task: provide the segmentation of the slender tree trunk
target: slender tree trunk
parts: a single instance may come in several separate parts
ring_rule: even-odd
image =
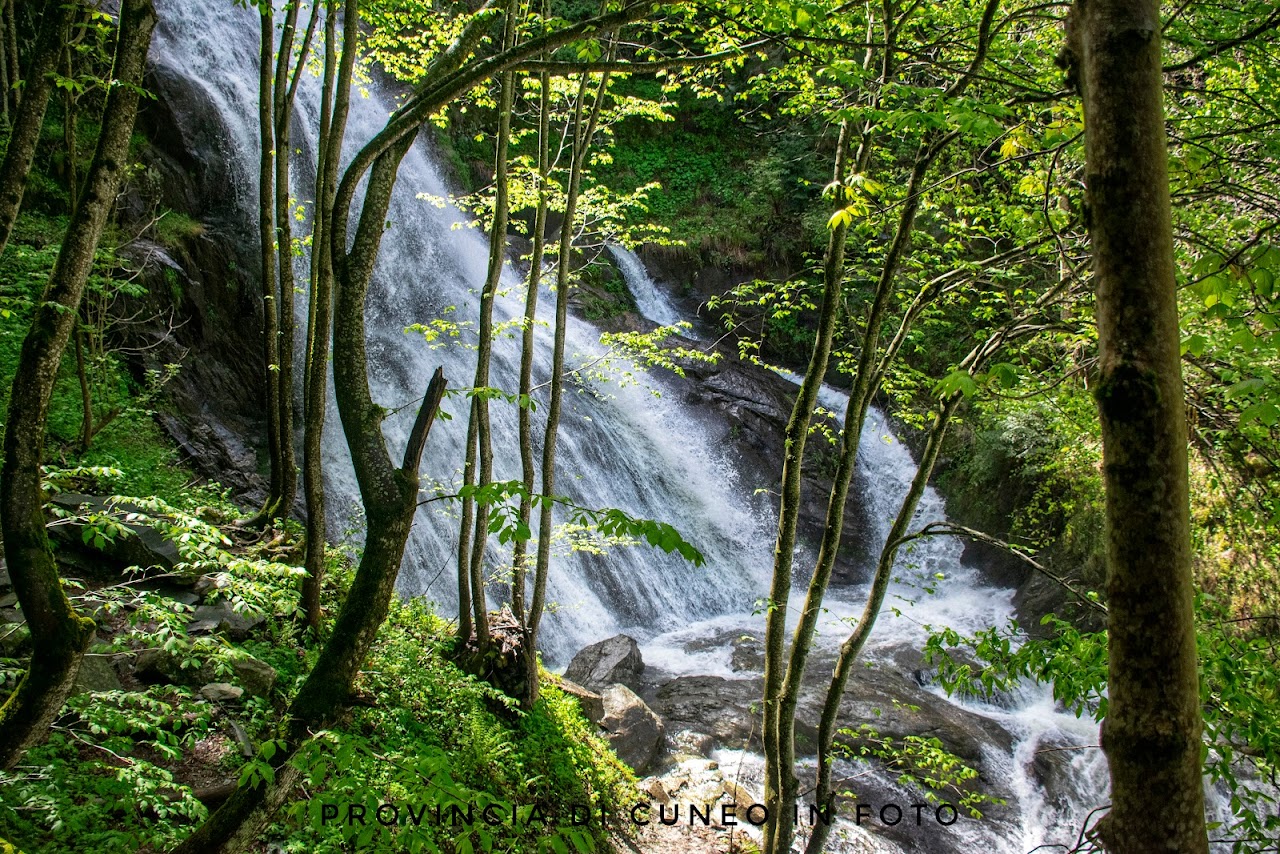
[[[27,674],[0,711],[0,768],[12,768],[26,748],[43,737],[69,692],[95,628],[91,620],[77,616],[63,592],[45,531],[40,472],[49,402],[60,362],[73,329],[97,247],[125,170],[147,51],[157,18],[151,0],[123,0],[112,75],[117,84],[110,87],[98,144],[87,176],[82,200],[72,217],[45,294],[36,309],[15,370],[4,440],[4,460],[0,478],[0,521],[9,571],[31,633],[34,650]]]
[[[46,0],[38,34],[24,83],[24,91],[17,109],[4,160],[0,168],[0,255],[4,251],[20,210],[26,182],[33,160],[52,87],[51,74],[56,67],[63,50],[70,24],[78,9],[78,3]]]
[[[1074,9],[1082,40],[1079,60],[1086,118],[1086,178],[1096,286],[1100,359],[1095,393],[1102,427],[1108,551],[1109,704],[1101,735],[1111,774],[1111,811],[1098,823],[1099,835],[1109,852],[1207,852],[1201,763],[1202,725],[1197,673],[1188,499],[1187,449],[1162,90],[1160,9],[1153,0],[1090,0]]]
[[[77,97],[71,88],[63,89],[64,129],[64,143],[66,147],[67,181],[70,206],[73,213],[78,197],[77,166],[78,154],[76,141],[77,129]],[[71,45],[64,45],[63,61],[63,75],[69,79],[73,77],[74,71],[72,63]]]
[[[766,851],[788,852],[794,828],[785,817],[790,815],[789,804],[794,802],[797,783],[792,762],[783,764],[783,728],[791,728],[783,717],[781,704],[785,672],[785,634],[800,506],[802,465],[809,427],[826,371],[839,310],[848,222],[840,219],[831,230],[824,262],[824,289],[813,351],[784,434],[784,457],[778,527],[769,600],[767,604],[765,643],[763,745],[766,759],[765,801],[773,820],[765,829]],[[835,208],[840,209],[847,204],[844,185],[849,147],[849,129],[846,121],[841,127],[833,175]]]
[[[271,3],[265,2],[260,5],[259,127],[261,148],[259,164],[259,257],[260,291],[263,307],[263,368],[267,394],[266,411],[268,450],[270,468],[267,494],[262,507],[250,522],[256,524],[268,523],[276,514],[276,503],[281,492],[283,480],[280,414],[280,396],[278,320],[276,277],[276,241],[274,192],[275,188],[274,89],[274,11]]]
[[[327,383],[333,283],[331,219],[341,150],[345,132],[358,32],[358,14],[355,0],[345,0],[343,48],[340,65],[337,60],[337,0],[329,3],[325,25],[325,58],[313,241],[304,404],[304,489],[307,511],[305,567],[308,573],[303,585],[303,606],[309,626],[318,631],[321,625],[320,593],[325,569],[326,514],[323,484],[323,435],[327,404]]]
[[[280,493],[274,500],[274,514],[285,519],[291,514],[297,492],[298,476],[294,437],[294,347],[295,343],[294,296],[295,281],[293,255],[292,210],[289,179],[291,119],[298,86],[305,68],[322,4],[317,0],[313,4],[307,28],[295,63],[293,53],[299,7],[299,0],[291,0],[288,7],[276,64],[273,104],[275,144],[275,218],[279,291],[276,303],[278,332],[279,376],[280,484]]]
[[[509,212],[508,155],[514,82],[514,72],[507,71],[501,77],[498,110],[499,122],[495,146],[494,209],[490,232],[489,259],[485,282],[480,295],[479,344],[473,386],[478,393],[474,398],[471,413],[476,425],[477,484],[483,487],[492,481],[493,453],[488,397],[480,392],[489,386],[492,345],[494,304],[506,258],[508,216]],[[483,652],[489,645],[483,565],[487,547],[488,515],[484,508],[477,507],[469,566],[471,594],[475,613],[477,645]],[[514,39],[515,21],[515,2],[510,0],[507,6],[502,49],[509,49]]]
[[[842,535],[845,506],[854,471],[862,427],[875,389],[872,383],[878,361],[878,343],[901,261],[909,250],[924,183],[929,170],[942,150],[956,135],[950,134],[939,139],[922,143],[907,188],[907,195],[894,238],[882,266],[866,327],[841,435],[841,450],[828,502],[819,554],[794,637],[790,658],[782,675],[775,706],[777,718],[774,756],[780,775],[780,816],[791,815],[798,796],[798,780],[795,775],[794,719],[808,657],[828,584],[836,561]],[[774,851],[788,851],[794,831],[793,823],[780,821],[775,824],[777,836]],[[784,624],[786,616],[784,612],[779,619]]]
[[[563,394],[564,353],[568,321],[567,312],[576,210],[586,156],[595,133],[608,85],[609,76],[606,72],[601,79],[589,116],[583,120],[589,75],[583,75],[579,88],[573,121],[570,173],[558,250],[556,288],[556,315],[551,372],[551,386],[541,465],[542,494],[547,498],[554,494],[556,449]],[[546,587],[550,568],[550,552],[553,528],[552,502],[545,500],[540,503],[538,535],[533,592],[527,622],[527,635],[525,648],[527,681],[526,705],[531,706],[538,699],[537,658],[537,639],[541,616],[545,608]]]
[[[16,21],[13,6],[13,0],[4,0],[0,5],[0,114],[6,127],[9,125],[12,111],[16,109],[14,87],[19,80],[18,67]]]
[[[881,610],[899,548],[899,542],[905,534],[934,469],[949,420],[962,399],[960,393],[954,393],[938,409],[915,475],[882,548],[864,611],[854,631],[842,644],[820,719],[817,750],[817,781],[814,802],[834,815],[835,795],[832,785],[831,751],[838,722],[839,709],[852,667],[863,649]],[[822,822],[816,822],[806,848],[806,854],[821,854],[831,830],[830,826]]]
[[[521,497],[518,512],[520,521],[528,527],[531,517],[536,473],[532,431],[532,375],[536,310],[545,254],[545,235],[548,205],[550,120],[551,95],[549,75],[544,72],[540,77],[540,98],[538,149],[538,204],[535,214],[533,242],[522,335],[522,351],[519,393],[518,427],[523,483],[527,494]],[[531,640],[529,615],[526,608],[526,567],[527,541],[518,538],[513,547],[513,606],[524,630],[524,658],[526,694],[522,699],[525,708],[531,708],[537,699],[537,651]]]
[[[77,376],[81,394],[82,413],[81,436],[81,446],[82,452],[88,450],[95,433],[90,382],[84,349],[84,337],[83,324],[77,321],[73,335],[75,352]]]

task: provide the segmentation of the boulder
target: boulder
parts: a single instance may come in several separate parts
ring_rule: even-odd
[[[255,612],[240,612],[235,610],[229,601],[223,599],[211,604],[198,606],[194,613],[192,622],[186,627],[190,635],[208,634],[218,630],[232,640],[242,640],[248,637],[251,632],[265,623],[265,615]]]
[[[213,683],[203,686],[200,690],[200,695],[211,702],[232,702],[239,701],[245,693],[243,689],[228,683]]]
[[[183,560],[175,545],[150,526],[137,522],[121,522],[131,533],[119,536],[97,548],[83,540],[87,525],[73,518],[50,528],[50,535],[59,545],[59,558],[64,559],[74,554],[80,562],[118,570],[133,566],[171,573]],[[112,503],[101,497],[75,493],[62,493],[52,498],[51,503],[69,513],[120,514],[145,511],[126,502]]]
[[[600,724],[607,735],[610,745],[621,760],[641,774],[656,762],[663,750],[665,738],[665,727],[661,719],[632,691],[624,685],[614,684],[605,689],[601,694],[605,713]]]
[[[711,676],[684,676],[667,681],[658,687],[651,700],[654,709],[672,729],[685,729],[710,735],[719,746],[738,749],[758,745],[760,736],[759,703],[762,692],[761,679],[732,680]]]
[[[639,683],[639,678],[645,667],[637,642],[629,636],[617,635],[584,648],[574,656],[564,674],[565,678],[591,690],[598,691],[612,684],[620,684],[635,688]]]
[[[82,660],[76,679],[71,692],[71,696],[92,692],[121,691],[123,687],[115,668],[107,657],[96,655],[86,655]]]
[[[732,640],[731,669],[736,672],[762,672],[764,668],[764,650],[763,643],[757,638],[747,635],[741,635]]]
[[[135,660],[133,668],[134,676],[140,681],[154,683],[165,683],[179,685],[196,685],[204,681],[202,671],[208,668],[182,668],[180,659],[174,653],[162,648],[148,648],[139,652]]]
[[[247,655],[243,655],[232,660],[231,666],[237,680],[251,696],[267,696],[274,686],[278,675],[276,670],[268,664],[254,657]]]
[[[0,621],[0,656],[14,658],[30,653],[31,633],[25,622]]]
[[[710,735],[692,730],[683,729],[670,738],[672,752],[678,756],[700,756],[705,757],[709,756],[715,746],[715,741]]]

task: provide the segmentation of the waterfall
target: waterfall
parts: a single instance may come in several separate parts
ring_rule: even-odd
[[[548,595],[555,608],[544,622],[542,637],[548,662],[561,662],[582,645],[625,630],[643,641],[646,659],[671,672],[731,673],[725,646],[690,656],[686,642],[732,625],[760,633],[764,619],[751,606],[768,588],[775,519],[768,502],[740,486],[723,450],[706,440],[698,415],[670,394],[657,397],[644,388],[575,379],[564,405],[557,490],[585,508],[618,507],[635,516],[670,522],[707,555],[703,569],[643,545],[611,547],[606,555],[580,551],[556,557]],[[449,188],[421,142],[402,163],[367,309],[371,381],[377,402],[396,413],[382,427],[394,454],[403,446],[427,377],[441,364],[453,390],[466,387],[474,373],[473,343],[478,291],[485,278],[488,242],[451,207],[438,208],[421,197],[445,197]],[[256,216],[258,19],[253,10],[192,0],[156,0],[161,16],[150,59],[164,74],[203,94],[215,114],[189,119],[218,125],[218,153],[228,163],[233,195],[247,222]],[[989,765],[1008,781],[1018,800],[1013,822],[968,824],[956,849],[1015,853],[1046,843],[1071,843],[1089,807],[1105,800],[1105,762],[1098,750],[1080,750],[1071,760],[1072,790],[1049,792],[1028,771],[1041,744],[1096,745],[1097,727],[1058,710],[1044,688],[1029,687],[1002,708],[967,702],[966,707],[1001,726],[1013,749],[992,750]],[[920,645],[926,625],[968,631],[1004,623],[1012,612],[1011,591],[991,587],[961,561],[959,544],[934,537],[901,556],[897,581],[883,613],[866,655],[883,661],[897,648]],[[445,614],[456,612],[454,569],[457,521],[444,500],[420,510],[398,583],[401,594],[429,597]],[[872,514],[885,534],[916,467],[880,412],[873,410],[865,426],[859,465],[867,471]],[[468,400],[454,395],[444,403],[453,420],[438,421],[427,446],[423,483],[443,493],[453,492],[460,478]],[[325,447],[332,530],[360,544],[358,491],[335,413],[329,419]],[[319,80],[307,73],[300,89],[295,123],[294,194],[308,200],[318,113]],[[646,317],[664,325],[681,320],[631,251],[611,249]],[[344,157],[348,158],[384,125],[395,99],[370,83],[367,97],[354,97]],[[834,650],[863,606],[865,587],[832,590],[819,632],[818,647]],[[497,479],[518,479],[515,409],[496,400],[492,405]],[[518,354],[515,339],[503,339],[495,347],[492,384],[512,390],[517,386]],[[575,319],[568,329],[569,362],[583,364],[602,353],[593,329]],[[461,343],[431,344],[405,327],[441,319],[463,324]],[[520,314],[522,279],[508,269],[494,310],[497,323]],[[916,512],[922,522],[944,518],[942,499],[929,489]],[[544,342],[535,355],[535,383],[547,382],[551,348]],[[842,413],[842,394],[825,388],[822,405]],[[545,319],[555,297],[549,290],[539,296]],[[500,548],[490,546],[491,570],[501,568]],[[535,432],[541,430],[544,406],[535,410]]]
[[[617,245],[610,245],[608,249],[621,272],[642,316],[656,324],[663,326],[674,324],[683,319],[666,294],[653,282],[641,260],[633,251]]]

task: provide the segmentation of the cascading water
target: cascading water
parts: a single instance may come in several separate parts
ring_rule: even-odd
[[[651,633],[730,608],[762,586],[768,554],[752,548],[769,531],[768,514],[734,487],[732,468],[701,434],[692,413],[639,387],[571,381],[562,418],[556,492],[588,508],[618,507],[634,516],[674,523],[708,558],[703,569],[645,545],[613,548],[605,556],[578,552],[556,560],[548,597],[556,606],[541,632],[544,654],[553,662],[605,634],[628,630]],[[475,229],[458,228],[461,217],[453,207],[439,208],[420,197],[443,197],[449,191],[421,144],[404,158],[367,307],[371,382],[377,402],[396,412],[382,428],[391,448],[403,448],[427,377],[441,363],[453,389],[469,386],[474,373],[474,352],[460,344],[435,349],[405,327],[439,318],[471,324],[461,335],[473,335],[477,291],[486,276],[487,242]],[[254,217],[259,146],[257,116],[257,15],[227,4],[214,14],[199,0],[162,0],[152,61],[205,92],[226,134],[222,149],[236,176],[236,193],[246,217]],[[401,593],[431,597],[446,612],[457,610],[453,565],[458,523],[436,509],[448,503],[436,502],[418,514],[401,575]],[[452,396],[444,406],[456,417],[436,424],[427,447],[423,478],[452,493],[460,478],[468,400]],[[358,492],[335,413],[326,432],[327,487],[336,532],[358,527]],[[393,103],[371,84],[369,97],[354,97],[343,155],[347,158],[384,125]],[[495,477],[500,480],[519,478],[515,407],[495,401],[491,406],[495,443]],[[307,74],[300,89],[294,124],[295,148],[314,149],[319,81]],[[518,386],[518,344],[504,339],[495,348],[491,385],[512,389]],[[602,354],[594,331],[584,323],[572,320],[568,332],[569,365],[586,362]],[[509,293],[495,303],[495,322],[508,320],[522,309],[519,280],[509,270],[503,284]],[[535,356],[534,383],[545,384],[550,371],[550,345],[545,343]],[[309,198],[308,166],[295,156],[294,195]],[[548,315],[555,297],[548,289],[539,298]],[[541,434],[544,405],[535,412],[535,434]]]
[[[664,326],[677,323],[684,319],[665,293],[651,279],[641,260],[633,251],[617,245],[610,245],[608,249],[618,267],[622,271],[630,291],[642,316],[656,324]]]
[[[646,546],[612,548],[606,556],[573,553],[556,559],[549,594],[557,609],[545,620],[542,637],[548,661],[561,661],[583,644],[626,630],[645,642],[646,659],[671,672],[728,672],[726,647],[689,657],[682,649],[689,640],[738,624],[758,634],[763,618],[750,614],[751,603],[766,592],[774,528],[771,510],[738,486],[732,468],[701,430],[697,415],[668,396],[659,399],[643,388],[573,382],[562,420],[558,491],[585,507],[618,507],[636,516],[672,522],[707,555],[702,570]],[[456,344],[435,348],[405,327],[443,317],[461,323],[476,316],[476,291],[486,276],[487,242],[451,208],[437,208],[419,196],[445,197],[446,184],[421,145],[403,160],[368,307],[370,366],[376,401],[398,413],[387,420],[383,431],[392,449],[402,448],[427,376],[441,363],[454,390],[469,385],[475,366],[470,350]],[[220,152],[230,165],[240,209],[251,219],[256,209],[258,18],[252,11],[219,4],[216,14],[202,0],[156,0],[161,15],[151,61],[204,94],[221,125]],[[1048,793],[1028,773],[1039,743],[1095,744],[1097,728],[1057,711],[1043,690],[1030,689],[1006,707],[967,706],[1010,732],[1013,748],[990,758],[1011,781],[1018,803],[1014,826],[969,823],[958,849],[1022,852],[1044,842],[1072,842],[1087,809],[1105,799],[1105,766],[1098,750],[1080,750],[1071,762],[1076,791]],[[890,601],[903,615],[883,614],[867,653],[872,660],[923,639],[922,623],[968,631],[1005,622],[1011,611],[1010,592],[989,587],[959,561],[959,545],[936,537],[904,556]],[[403,594],[429,596],[446,612],[456,609],[453,564],[458,522],[437,510],[423,510],[416,522],[399,585]],[[884,534],[915,471],[910,455],[893,437],[881,414],[873,410],[865,428],[859,464],[873,472],[868,500]],[[445,404],[456,418],[436,425],[428,443],[425,477],[450,493],[459,479],[467,402],[455,396]],[[335,416],[330,418],[326,442],[328,489],[335,531],[359,528],[357,489]],[[664,325],[681,319],[630,251],[613,250],[644,315]],[[353,101],[345,157],[384,125],[392,102],[371,85],[371,94]],[[496,401],[493,406],[497,479],[517,478],[516,410]],[[819,645],[832,650],[849,628],[842,620],[860,614],[863,588],[833,590],[820,632]],[[300,90],[295,127],[296,148],[314,150],[319,82],[308,74]],[[518,350],[511,338],[495,346],[492,385],[515,388]],[[573,320],[568,331],[570,364],[596,358],[601,352],[591,327]],[[499,322],[515,316],[523,302],[517,277],[509,272],[494,311]],[[942,500],[930,489],[916,514],[922,519],[943,519]],[[295,157],[294,194],[309,198],[310,166]],[[549,345],[536,353],[535,383],[545,383],[550,370]],[[825,390],[823,405],[842,413],[840,393]],[[539,299],[547,311],[554,296],[547,291]]]

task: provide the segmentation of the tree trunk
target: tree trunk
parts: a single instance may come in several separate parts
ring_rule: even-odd
[[[20,210],[26,182],[32,163],[53,84],[50,75],[54,70],[63,51],[70,24],[78,10],[78,3],[47,0],[32,58],[25,77],[23,94],[17,109],[5,157],[0,169],[0,255],[4,251]]]
[[[538,149],[538,204],[535,214],[532,252],[523,326],[519,391],[518,429],[523,479],[526,495],[521,496],[518,511],[520,521],[528,527],[531,517],[536,473],[532,431],[532,375],[536,311],[545,253],[545,235],[548,206],[548,197],[551,90],[549,75],[544,72],[540,77],[540,97]],[[525,709],[531,708],[537,699],[537,653],[530,639],[530,620],[526,605],[526,568],[527,542],[518,538],[513,547],[513,608],[524,630],[524,660],[526,693],[522,699]]]
[[[589,75],[584,74],[580,83],[571,130],[573,138],[569,179],[560,234],[556,284],[556,314],[547,421],[544,434],[541,467],[542,494],[547,498],[554,494],[556,450],[563,392],[564,353],[568,321],[567,312],[576,210],[586,155],[595,132],[610,77],[604,73],[589,115],[584,123],[584,111]],[[545,603],[546,586],[550,568],[550,552],[553,528],[552,501],[542,500],[540,509],[533,592],[527,622],[525,647],[526,691],[524,703],[531,707],[538,699],[537,656],[537,635]]]
[[[918,468],[881,551],[866,605],[855,629],[842,645],[828,690],[819,724],[817,763],[817,782],[814,801],[820,808],[834,810],[834,794],[831,783],[831,750],[837,726],[839,708],[852,668],[871,633],[883,604],[901,539],[906,533],[919,501],[927,486],[938,457],[948,422],[963,397],[957,391],[938,408]],[[832,827],[822,822],[816,822],[806,848],[806,854],[821,854]]]
[[[1077,7],[1082,47],[1078,56],[1086,119],[1086,178],[1096,286],[1100,359],[1095,393],[1102,427],[1108,551],[1109,708],[1101,730],[1111,775],[1111,811],[1098,823],[1099,835],[1108,850],[1129,854],[1207,851],[1201,766],[1202,726],[1196,655],[1188,497],[1187,449],[1162,90],[1159,5],[1151,0],[1092,0]]]
[[[801,497],[802,464],[809,427],[827,367],[840,306],[848,220],[839,220],[831,229],[824,262],[824,289],[813,351],[784,434],[784,457],[777,537],[775,543],[772,579],[766,617],[765,645],[763,745],[766,759],[765,802],[774,820],[766,827],[765,852],[788,852],[794,828],[789,820],[798,782],[794,770],[794,762],[784,759],[785,743],[791,740],[783,731],[792,729],[791,719],[782,707],[784,676],[786,671],[785,648],[786,623]],[[842,123],[832,181],[836,186],[833,205],[840,210],[846,203],[844,184],[849,146],[848,122]]]
[[[4,460],[0,478],[0,521],[9,571],[32,636],[34,651],[29,668],[21,683],[0,711],[0,768],[12,768],[26,748],[42,738],[69,693],[94,630],[93,621],[77,616],[63,592],[45,531],[40,472],[49,402],[60,362],[74,327],[97,247],[125,170],[147,52],[157,16],[150,0],[123,0],[112,74],[117,84],[110,88],[95,154],[87,175],[82,200],[72,217],[46,291],[36,309],[15,370],[4,441]]]
[[[508,175],[508,154],[514,81],[513,72],[507,71],[501,77],[498,110],[499,123],[495,145],[494,210],[490,231],[489,257],[486,278],[480,297],[477,363],[473,383],[477,393],[472,402],[471,416],[475,424],[477,471],[477,486],[486,486],[492,481],[493,451],[488,397],[481,392],[489,386],[492,349],[493,309],[506,257],[509,198]],[[489,639],[483,565],[487,546],[488,508],[476,507],[469,563],[469,575],[477,644],[480,651],[487,651]],[[515,29],[515,3],[508,1],[502,45],[504,50],[511,46]]]
[[[326,526],[323,481],[323,435],[327,404],[327,383],[333,283],[331,224],[341,147],[344,137],[355,56],[358,20],[355,0],[345,0],[343,49],[340,65],[337,61],[337,2],[329,3],[325,25],[325,58],[315,210],[304,388],[304,494],[307,508],[305,570],[302,601],[309,627],[319,632],[322,618],[320,596],[325,567]]]
[[[279,518],[289,518],[296,496],[298,479],[293,430],[294,412],[294,276],[291,196],[289,179],[291,118],[296,88],[290,85],[292,59],[299,3],[294,0],[287,5],[275,70],[273,99],[274,179],[274,218],[277,270],[276,316],[278,369],[277,426],[279,433],[280,470],[279,493],[271,498],[272,515]],[[305,64],[315,21],[314,15],[298,60],[298,75]],[[313,14],[320,8],[315,4]]]
[[[274,16],[271,2],[260,5],[259,131],[261,147],[259,165],[259,270],[263,317],[263,368],[267,394],[266,407],[267,439],[270,470],[267,495],[262,507],[252,519],[250,524],[266,524],[278,514],[276,506],[283,484],[280,388],[277,293],[276,283],[275,180],[274,156],[275,152],[274,89]]]

